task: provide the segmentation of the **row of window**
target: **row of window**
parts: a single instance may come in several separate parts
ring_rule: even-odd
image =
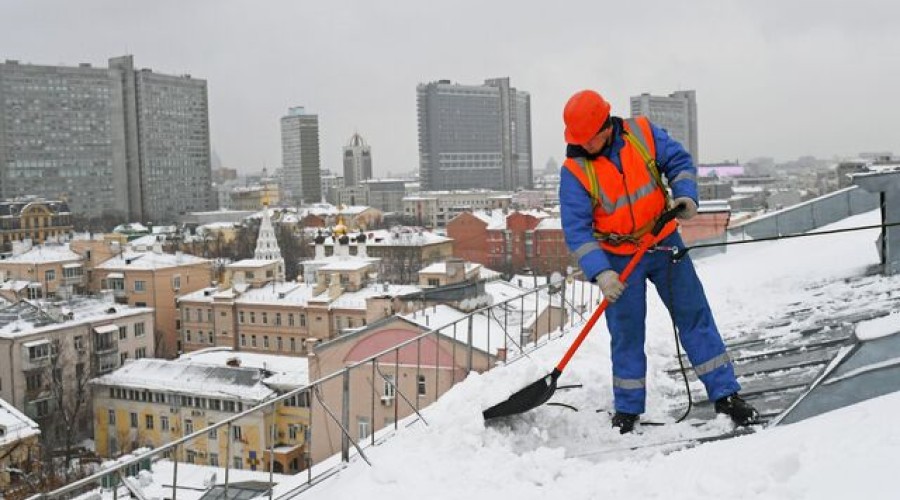
[[[244,408],[243,403],[239,401],[223,400],[212,398],[207,398],[188,396],[169,393],[156,392],[148,390],[139,390],[109,387],[109,398],[115,399],[156,403],[172,406],[177,406],[228,412],[235,413],[242,412]]]

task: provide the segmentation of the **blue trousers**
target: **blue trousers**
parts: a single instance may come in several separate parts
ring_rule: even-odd
[[[655,251],[646,253],[627,280],[627,287],[619,300],[608,306],[605,314],[611,337],[611,348],[615,409],[619,412],[638,414],[645,412],[647,360],[644,352],[647,280],[651,281],[674,320],[680,335],[682,346],[712,401],[739,391],[740,386],[735,377],[733,365],[726,352],[724,343],[717,328],[702,286],[690,258],[686,256],[676,263],[672,262],[672,252]],[[614,270],[621,273],[632,257],[606,253]],[[678,232],[662,240],[659,245],[685,247]]]

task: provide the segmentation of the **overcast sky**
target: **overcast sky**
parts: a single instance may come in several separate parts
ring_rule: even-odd
[[[371,146],[376,176],[414,170],[418,167],[415,85],[444,78],[471,85],[492,77],[510,77],[512,86],[532,94],[534,169],[541,170],[551,156],[560,162],[563,150],[561,110],[569,95],[582,88],[596,88],[612,102],[614,114],[628,116],[628,97],[646,92],[663,96],[678,90],[697,90],[700,160],[706,162],[769,156],[783,161],[808,154],[823,158],[884,150],[900,154],[900,132],[896,129],[900,112],[900,3],[888,0],[764,0],[636,1],[460,0],[437,2],[422,0],[255,0],[0,0],[0,59],[16,59],[23,63],[75,65],[82,61],[105,67],[108,57],[133,53],[136,66],[170,74],[188,73],[208,81],[212,147],[225,165],[245,172],[281,166],[279,118],[295,105],[319,114],[322,168],[340,170],[341,148],[357,130]]]

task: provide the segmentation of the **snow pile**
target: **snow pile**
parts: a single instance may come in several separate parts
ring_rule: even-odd
[[[580,412],[546,405],[505,422],[485,425],[480,412],[550,372],[574,337],[573,333],[508,367],[470,376],[424,412],[429,426],[418,423],[379,446],[366,451],[375,466],[369,467],[358,461],[308,494],[334,499],[377,498],[418,498],[463,499],[491,498],[542,499],[641,498],[692,499],[755,498],[896,498],[888,475],[900,448],[900,427],[893,424],[900,407],[900,393],[885,396],[793,425],[673,453],[664,446],[643,447],[649,443],[680,441],[732,428],[725,417],[701,425],[698,421],[639,428],[640,434],[621,436],[610,427],[611,390],[608,333],[602,324],[587,339],[560,379],[560,384],[585,384],[581,390],[559,391],[553,400],[574,405]],[[878,260],[872,231],[731,247],[728,252],[696,263],[724,337],[738,337],[751,329],[758,331],[779,311],[799,303],[842,296],[843,278],[859,277]],[[674,348],[670,321],[658,299],[652,298],[648,307],[648,411],[643,421],[670,420],[666,411],[679,403],[671,397],[681,382],[660,374],[673,358]],[[874,212],[833,224],[829,229],[877,223],[878,215]],[[882,278],[875,284],[887,293],[898,288],[899,279]]]

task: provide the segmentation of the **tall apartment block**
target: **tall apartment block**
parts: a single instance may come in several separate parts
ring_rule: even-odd
[[[320,181],[319,128],[318,115],[307,113],[303,107],[294,107],[289,109],[288,114],[281,119],[283,176],[283,199],[299,204],[320,202],[322,197]]]
[[[211,189],[210,148],[206,81],[184,76],[172,76],[155,73],[148,69],[134,70],[132,55],[109,59],[109,68],[95,68],[85,63],[75,67],[28,65],[10,61],[0,64],[0,196],[6,199],[28,195],[65,200],[74,214],[92,216],[107,214],[127,217],[132,221],[173,222],[181,213],[214,209],[217,205]]]
[[[372,178],[372,165],[371,148],[357,132],[351,138],[347,145],[343,149],[344,187],[356,187],[362,182]]]
[[[423,190],[441,190],[477,188],[503,190],[513,190],[517,188],[532,188],[532,155],[530,95],[510,86],[509,78],[487,79],[483,85],[460,85],[444,80],[417,85],[418,137],[420,161],[420,180]]]
[[[681,143],[693,158],[695,163],[699,163],[696,92],[692,90],[686,91],[677,91],[667,96],[655,96],[645,93],[630,98],[631,116],[646,116],[655,124],[667,130],[670,135]]]

